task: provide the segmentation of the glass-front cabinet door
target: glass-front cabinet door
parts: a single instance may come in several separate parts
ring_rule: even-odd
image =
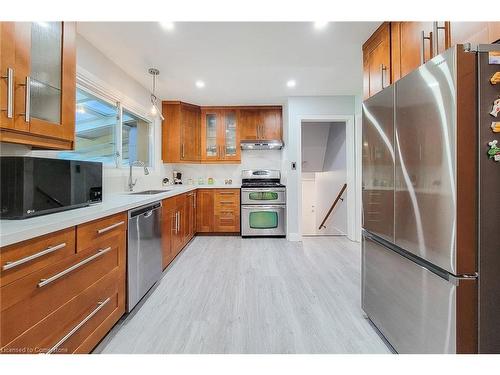
[[[224,123],[223,133],[222,158],[225,160],[240,160],[239,133],[237,125],[237,116],[236,111],[232,110],[225,110],[224,113],[223,125]]]
[[[202,136],[203,141],[202,144],[202,160],[219,160],[221,153],[221,148],[219,144],[219,127],[220,117],[217,112],[213,111],[204,111],[202,114],[202,125],[203,123]]]
[[[2,32],[2,45],[4,41],[11,47],[9,51],[2,50],[2,60],[8,60],[7,55],[11,55],[12,66],[5,66],[2,61],[2,70],[12,69],[13,81],[12,99],[13,113],[13,129],[28,133],[32,136],[28,143],[46,148],[68,149],[73,147],[75,122],[76,66],[75,22],[15,22],[1,24]],[[7,137],[2,134],[2,138]]]

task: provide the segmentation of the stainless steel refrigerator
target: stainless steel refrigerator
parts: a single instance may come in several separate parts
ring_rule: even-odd
[[[362,258],[362,307],[368,317],[398,353],[499,353],[500,349],[500,165],[489,153],[489,142],[500,138],[492,127],[497,118],[490,113],[496,99],[500,97],[500,85],[494,85],[490,80],[494,73],[500,71],[498,60],[500,45],[458,46],[444,52],[363,103],[363,235]]]

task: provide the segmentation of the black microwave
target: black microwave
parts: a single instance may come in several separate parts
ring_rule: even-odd
[[[102,163],[95,162],[29,157],[12,157],[2,156],[0,160],[0,175],[1,179],[0,202],[0,219],[22,219],[87,206],[93,203],[102,202]]]

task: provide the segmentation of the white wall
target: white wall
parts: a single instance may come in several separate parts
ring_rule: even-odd
[[[302,172],[316,172],[323,171],[326,151],[329,135],[331,123],[327,122],[309,122],[301,126],[307,126],[308,131],[306,132],[302,131],[301,136],[301,140],[302,148],[301,152],[302,160],[301,159]]]
[[[282,160],[282,168],[287,187],[287,238],[291,240],[301,240],[301,226],[300,219],[302,210],[299,206],[301,191],[301,121],[341,121],[347,118],[352,128],[346,130],[348,140],[355,134],[354,123],[354,117],[356,109],[356,96],[326,96],[324,97],[290,97],[285,107],[284,126],[285,147]],[[347,144],[347,152],[353,160],[348,162],[348,171],[355,172],[355,156],[354,144]],[[347,200],[352,202],[355,207],[355,213],[360,210],[360,202],[356,199],[355,194],[348,191]],[[347,225],[354,228],[356,220],[355,216]],[[297,162],[297,170],[291,170],[291,161]],[[350,239],[356,239],[356,234],[351,234]]]

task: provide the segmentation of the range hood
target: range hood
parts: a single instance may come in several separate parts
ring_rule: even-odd
[[[281,150],[283,147],[283,142],[280,140],[242,140],[241,143],[241,149],[244,150]]]

